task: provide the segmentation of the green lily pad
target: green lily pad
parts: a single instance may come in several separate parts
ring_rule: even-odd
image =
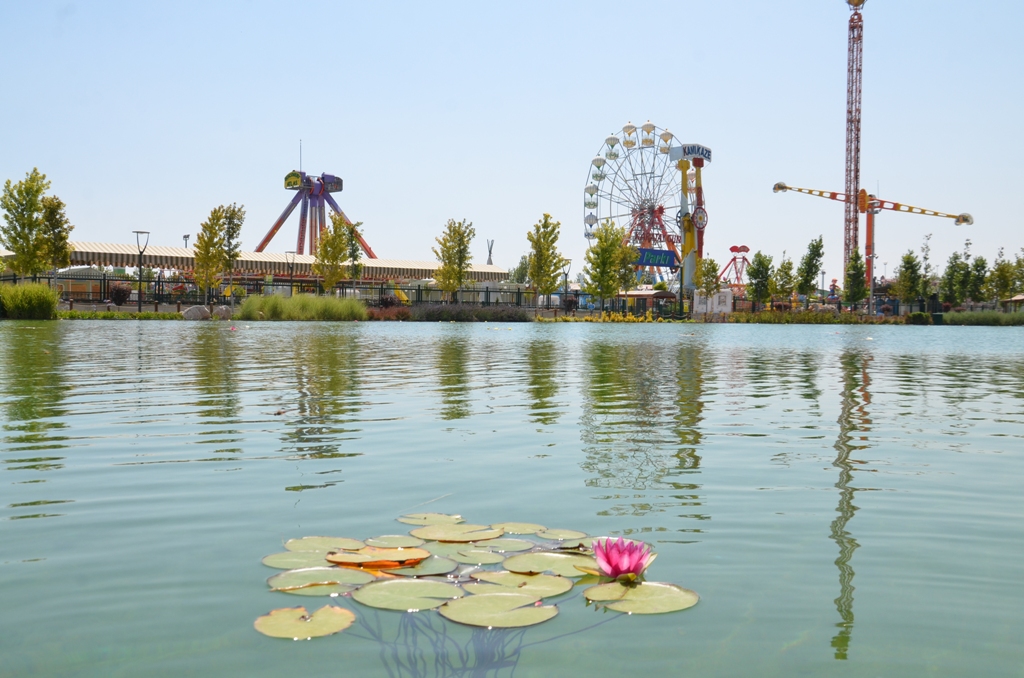
[[[658,614],[683,610],[693,606],[699,601],[699,595],[693,591],[669,583],[646,582],[632,586],[626,586],[617,582],[592,586],[584,591],[584,595],[589,601],[605,603],[609,609],[632,614]]]
[[[360,603],[375,608],[406,611],[415,611],[435,608],[450,600],[462,597],[464,593],[462,589],[452,584],[427,580],[413,579],[393,579],[370,583],[353,592],[352,597]]]
[[[472,544],[460,543],[438,542],[427,542],[421,547],[435,555],[446,558],[450,558],[461,551],[476,547]]]
[[[456,524],[464,522],[463,516],[435,513],[417,513],[400,516],[397,520],[403,523],[416,525]]]
[[[529,594],[514,592],[498,592],[481,595],[473,595],[448,602],[439,609],[441,615],[452,621],[468,625],[491,628],[514,628],[535,625],[553,618],[557,613],[556,606],[535,606],[540,598]]]
[[[539,524],[509,522],[490,525],[494,529],[503,529],[506,534],[533,534],[544,531],[548,528]]]
[[[455,561],[450,559],[432,555],[413,566],[383,570],[387,573],[409,577],[418,577],[440,575],[449,573],[456,569],[458,565]]]
[[[477,541],[472,544],[475,548],[484,548],[488,550],[499,552],[516,552],[529,550],[537,546],[537,544],[528,540],[509,538],[496,538],[493,539]]]
[[[548,575],[527,575],[510,572],[480,572],[469,575],[474,579],[484,582],[490,582],[485,584],[467,584],[463,586],[466,591],[475,595],[485,594],[493,592],[498,588],[504,588],[515,592],[524,593],[542,598],[556,596],[565,593],[573,588],[573,581],[564,577]]]
[[[374,580],[374,576],[362,571],[352,569],[328,567],[315,567],[290,570],[274,575],[267,580],[268,585],[274,590],[298,595],[317,596],[322,596],[345,593],[353,590],[359,586]]]
[[[593,548],[592,549],[593,540],[589,538],[583,539],[573,539],[560,541],[560,543],[556,546],[557,550],[564,551],[592,552]]]
[[[410,532],[413,536],[423,539],[433,541],[458,542],[470,542],[500,537],[504,532],[499,529],[492,529],[487,526],[468,524],[434,524],[415,529]]]
[[[594,558],[572,553],[536,552],[515,555],[505,559],[504,566],[507,570],[522,574],[537,574],[548,572],[566,577],[579,577],[584,575],[576,566],[593,569],[597,569],[598,565]]]
[[[356,619],[355,614],[346,609],[328,605],[309,615],[305,607],[275,609],[255,621],[254,626],[257,631],[267,636],[297,640],[308,639],[337,633],[349,627]]]
[[[586,533],[573,530],[563,529],[550,529],[537,533],[537,536],[543,539],[558,540],[565,540],[569,539],[576,540],[582,539],[587,536]]]
[[[322,552],[306,551],[288,551],[280,553],[272,554],[267,556],[262,559],[262,563],[269,567],[288,570],[302,568],[327,566],[332,565],[325,559],[326,553]]]
[[[505,556],[497,552],[481,549],[466,549],[450,556],[451,559],[458,563],[473,565],[488,565],[500,563],[504,560]]]
[[[421,546],[425,541],[408,535],[384,535],[365,540],[365,545],[383,548],[406,548]]]
[[[285,543],[285,548],[290,551],[303,552],[323,552],[339,550],[357,550],[362,548],[366,545],[361,541],[349,538],[341,537],[332,537],[310,536],[299,539],[292,539]]]

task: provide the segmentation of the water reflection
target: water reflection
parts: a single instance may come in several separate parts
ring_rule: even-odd
[[[555,398],[559,392],[559,386],[556,378],[559,361],[558,344],[549,340],[537,340],[529,343],[527,349],[527,360],[529,371],[530,420],[534,423],[549,425],[556,423],[561,413]]]
[[[866,434],[872,425],[867,406],[871,404],[869,366],[872,358],[869,354],[848,350],[840,356],[842,387],[838,437],[834,447],[837,453],[833,466],[839,469],[839,477],[835,486],[839,491],[837,514],[830,527],[830,536],[840,549],[835,564],[839,573],[840,594],[834,601],[841,620],[835,625],[840,629],[831,641],[835,659],[847,660],[854,624],[853,604],[855,588],[852,583],[855,575],[851,560],[859,544],[846,528],[858,509],[854,502],[854,493],[860,489],[851,486],[855,466],[865,462],[853,458],[851,454],[868,447]]]
[[[701,512],[700,484],[694,482],[701,460],[698,450],[703,438],[699,426],[703,416],[705,371],[708,357],[702,344],[655,345],[594,342],[583,348],[586,365],[581,422],[581,434],[586,458],[580,467],[593,475],[585,481],[588,486],[619,490],[630,490],[629,494],[615,493],[600,498],[614,504],[598,515],[641,516],[685,508],[681,518],[704,521],[710,517]],[[669,530],[663,526],[630,528],[625,533]],[[700,527],[675,528],[682,532],[700,533]]]
[[[68,388],[64,378],[65,349],[61,344],[61,332],[58,324],[51,322],[34,325],[9,322],[4,329],[3,354],[4,378],[2,382],[5,415],[3,447],[6,452],[20,452],[32,450],[48,450],[64,448],[67,438],[57,434],[67,426],[61,419],[68,413],[63,404]],[[6,460],[7,463],[50,462],[61,460],[62,456],[35,460]],[[61,467],[52,465],[45,470]]]
[[[292,457],[302,459],[330,459],[360,456],[356,451],[342,451],[342,446],[347,442],[359,439],[360,428],[356,424],[364,399],[360,365],[362,357],[359,343],[348,327],[335,332],[330,328],[310,334],[296,335],[293,346],[294,385],[296,396],[294,404],[285,406],[281,414],[294,419],[295,424],[286,429],[282,437]],[[340,481],[288,487],[294,491],[331,486]]]
[[[471,414],[469,381],[467,370],[469,359],[469,342],[461,336],[444,336],[437,341],[436,358],[436,368],[438,375],[439,386],[438,390],[442,405],[440,416],[442,420],[457,420],[467,418]]]
[[[238,343],[227,328],[218,323],[210,323],[198,328],[193,337],[193,344],[191,354],[191,363],[194,369],[194,385],[199,395],[197,402],[199,416],[204,418],[224,420],[236,417],[239,409],[238,388],[237,381],[239,350]],[[140,365],[144,364],[140,357]]]

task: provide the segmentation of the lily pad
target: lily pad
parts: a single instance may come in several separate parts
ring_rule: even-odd
[[[473,595],[448,602],[439,609],[441,615],[452,621],[468,625],[491,628],[514,628],[535,625],[553,618],[557,613],[556,606],[535,606],[540,598],[526,593],[510,592],[498,592],[481,595]]]
[[[373,575],[358,570],[333,567],[314,567],[290,570],[274,575],[267,580],[268,585],[274,590],[298,595],[317,596],[323,596],[348,592],[375,579]]]
[[[505,556],[497,552],[481,549],[466,549],[450,556],[451,559],[458,563],[473,565],[490,565],[500,563],[505,559]]]
[[[683,610],[693,606],[699,601],[699,595],[693,591],[669,583],[645,582],[631,587],[615,582],[590,587],[583,592],[588,601],[605,603],[609,609],[635,614],[658,614]]]
[[[432,555],[413,566],[383,570],[389,574],[411,577],[418,577],[440,575],[446,574],[456,569],[458,565],[455,561],[450,559]]]
[[[488,550],[499,552],[516,552],[529,550],[537,546],[537,543],[526,540],[511,538],[494,538],[496,539],[483,540],[472,543],[475,548],[484,548]]]
[[[535,534],[546,530],[546,527],[538,524],[510,522],[505,522],[491,525],[492,528],[499,529],[503,529],[506,534]]]
[[[548,572],[566,577],[579,577],[584,575],[576,566],[593,569],[598,567],[595,559],[590,557],[572,553],[536,552],[511,556],[504,561],[504,566],[508,571],[524,574],[537,574]]]
[[[451,542],[470,542],[490,539],[500,537],[504,532],[500,529],[493,529],[483,525],[463,524],[435,524],[414,529],[409,533],[414,536],[425,540]]]
[[[563,529],[550,529],[537,533],[537,536],[543,539],[558,540],[565,540],[570,539],[577,540],[582,539],[587,536],[586,533],[573,530]]]
[[[502,588],[543,598],[555,596],[565,593],[573,588],[573,581],[564,577],[548,575],[527,575],[510,572],[479,572],[469,575],[474,579],[484,582],[490,582],[483,584],[467,584],[463,586],[467,592],[477,595],[495,592],[495,589]]]
[[[408,535],[384,535],[365,540],[365,545],[383,548],[407,548],[416,547],[424,544],[424,540]]]
[[[415,548],[381,548],[368,546],[356,551],[347,551],[331,552],[326,555],[326,561],[346,567],[356,567],[368,569],[381,569],[396,568],[414,565],[431,556],[429,552],[423,549]]]
[[[324,552],[340,550],[357,550],[362,548],[366,545],[361,541],[344,537],[332,537],[311,536],[298,539],[292,539],[285,543],[285,548],[290,551],[303,552]]]
[[[464,593],[462,589],[452,584],[418,579],[394,579],[370,583],[353,592],[352,597],[360,603],[375,608],[406,611],[414,611],[435,608],[450,600],[462,597]]]
[[[456,524],[464,522],[463,516],[435,513],[417,513],[400,516],[397,520],[403,523],[415,525]]]
[[[297,640],[319,637],[337,633],[349,627],[356,619],[356,615],[347,609],[328,605],[309,615],[305,607],[286,608],[276,609],[257,619],[253,624],[256,630],[267,636]]]
[[[287,551],[280,553],[272,554],[267,556],[262,559],[262,563],[269,567],[288,570],[302,568],[326,566],[331,564],[325,559],[326,553],[310,551]]]
[[[475,545],[463,543],[435,542],[427,542],[421,547],[435,555],[446,558],[450,558],[462,551],[471,548],[476,548]]]
[[[589,538],[577,539],[562,540],[555,548],[562,551],[574,551],[591,553],[593,550],[592,546],[593,540]]]

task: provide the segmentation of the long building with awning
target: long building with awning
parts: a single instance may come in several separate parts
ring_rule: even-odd
[[[313,276],[312,266],[316,258],[311,255],[293,255],[267,252],[241,252],[234,269],[237,274],[260,276],[271,274],[278,275]],[[134,267],[139,265],[139,253],[135,244],[121,244],[76,241],[72,243],[71,266]],[[433,278],[440,263],[435,261],[362,258],[363,279],[376,280],[419,280]],[[190,248],[149,245],[142,256],[142,267],[192,271],[194,264],[194,249]],[[480,264],[471,264],[469,276],[474,281],[502,281],[508,278],[508,272],[499,266]],[[12,254],[0,249],[0,258],[7,258]],[[293,265],[289,260],[294,256]]]

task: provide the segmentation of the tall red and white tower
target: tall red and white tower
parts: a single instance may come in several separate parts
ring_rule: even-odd
[[[867,0],[846,0],[852,12],[849,22],[848,41],[848,69],[845,192],[849,197],[858,195],[860,187],[860,143],[863,49],[863,18],[860,10]],[[858,225],[858,205],[854,199],[845,204],[844,237],[844,282],[846,277],[845,273],[853,250],[858,247],[859,238]]]

